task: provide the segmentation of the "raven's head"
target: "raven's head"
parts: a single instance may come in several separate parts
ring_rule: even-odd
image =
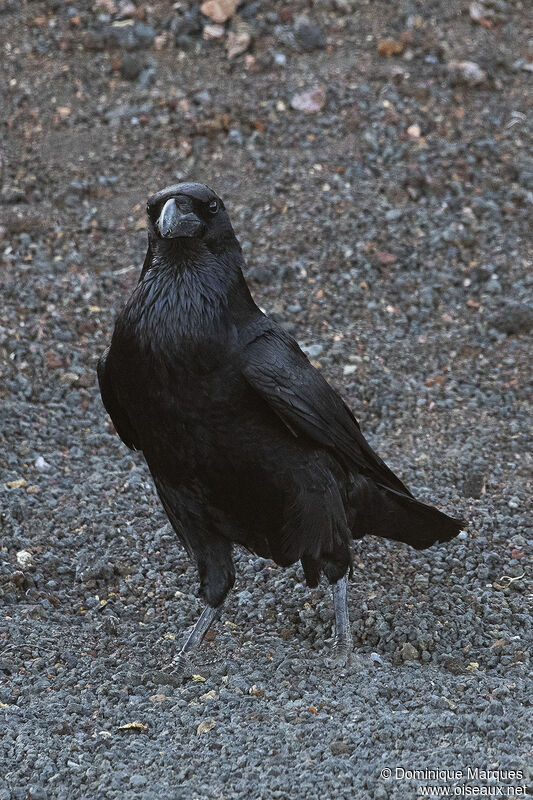
[[[149,234],[152,245],[175,242],[176,248],[194,249],[195,245],[203,245],[213,252],[221,252],[230,246],[238,244],[223,202],[212,189],[201,183],[181,183],[169,186],[153,195],[147,200],[147,212],[149,220]]]

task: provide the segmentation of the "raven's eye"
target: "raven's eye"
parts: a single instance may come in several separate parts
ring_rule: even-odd
[[[217,200],[212,200],[209,204],[208,209],[209,207],[209,211],[213,214],[217,214],[219,207]]]

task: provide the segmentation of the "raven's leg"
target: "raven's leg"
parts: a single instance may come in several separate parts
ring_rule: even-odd
[[[331,656],[324,661],[328,667],[345,666],[349,664],[352,650],[352,639],[350,627],[347,600],[347,576],[345,576],[332,585],[332,590],[335,615],[335,636]]]
[[[178,683],[186,668],[187,656],[200,645],[212,623],[220,613],[225,599],[235,582],[235,570],[232,558],[232,546],[230,541],[216,532],[213,528],[202,496],[185,489],[177,489],[165,483],[154,474],[154,481],[160,498],[171,523],[180,540],[189,554],[196,562],[199,574],[201,594],[206,602],[206,606],[196,623],[188,635],[182,648],[169,665],[155,675],[157,679],[165,679],[161,682]]]
[[[213,537],[210,543],[210,550],[201,554],[197,553],[197,560],[200,578],[201,591],[207,603],[198,620],[188,635],[182,648],[163,672],[171,675],[173,679],[177,680],[183,676],[186,668],[188,655],[200,645],[213,621],[220,615],[225,599],[235,580],[235,572],[229,543],[217,540]]]
[[[218,606],[207,605],[197,621],[189,633],[183,646],[170,663],[160,669],[150,670],[145,673],[144,677],[160,684],[170,684],[178,687],[182,681],[187,665],[188,654],[197,648],[203,640],[211,624],[220,614],[223,604],[223,599]]]
[[[188,654],[197,648],[203,640],[213,621],[218,618],[222,609],[223,601],[216,607],[206,606],[188,636],[180,652],[174,657],[172,661],[164,671],[170,673],[177,678],[182,676],[186,667]]]

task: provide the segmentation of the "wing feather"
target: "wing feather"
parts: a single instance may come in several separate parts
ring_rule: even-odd
[[[141,449],[138,442],[138,438],[126,412],[120,404],[115,392],[109,375],[109,371],[106,367],[110,349],[109,346],[99,360],[97,367],[97,372],[101,396],[104,405],[120,438],[130,449],[135,450]]]
[[[306,436],[323,447],[332,451],[345,466],[373,478],[377,483],[411,497],[409,490],[373,450],[363,436],[357,420],[342,399],[312,365],[293,339],[280,328],[271,326],[265,329],[262,334],[254,337],[244,349],[242,372],[249,385],[262,396],[293,434]]]

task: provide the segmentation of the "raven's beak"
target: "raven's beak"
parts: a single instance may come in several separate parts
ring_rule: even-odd
[[[189,238],[193,237],[199,232],[203,225],[200,219],[193,213],[182,213],[179,208],[174,198],[170,198],[165,204],[162,210],[157,223],[160,233],[163,238]]]

